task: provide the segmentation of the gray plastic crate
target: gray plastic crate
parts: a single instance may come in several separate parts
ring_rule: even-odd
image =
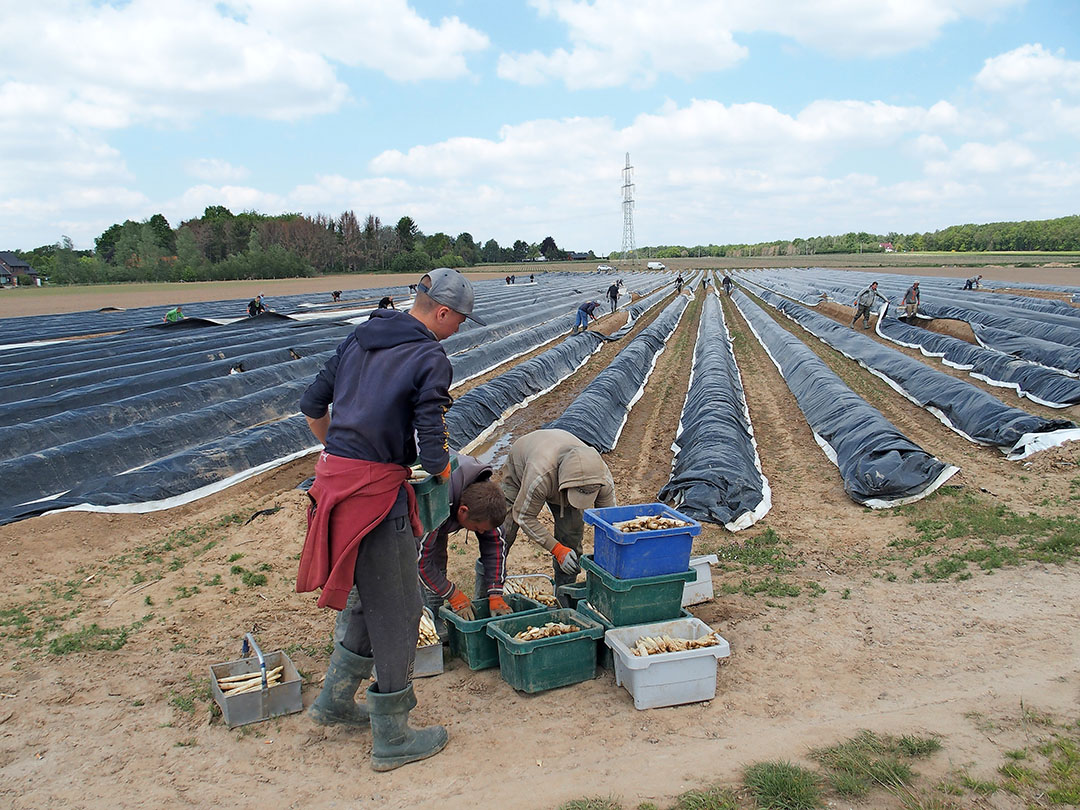
[[[688,606],[710,601],[714,595],[711,566],[717,564],[719,558],[714,554],[698,556],[691,556],[690,561],[690,568],[695,571],[696,577],[694,581],[685,583],[681,603],[684,608]]]
[[[604,643],[613,650],[616,684],[625,687],[633,698],[636,710],[684,704],[713,699],[716,690],[717,660],[730,654],[730,647],[727,641],[722,639],[719,645],[693,650],[636,657],[630,650],[641,637],[667,635],[674,638],[697,639],[711,633],[711,628],[698,618],[683,618],[661,622],[611,629],[605,633]]]

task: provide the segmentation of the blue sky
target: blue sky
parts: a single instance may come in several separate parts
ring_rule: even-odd
[[[425,233],[469,231],[477,241],[555,238],[561,248],[605,253],[622,247],[621,170],[628,151],[634,166],[637,245],[750,242],[862,230],[881,233],[935,230],[956,223],[1048,218],[1080,213],[1080,4],[1072,0],[517,0],[444,1],[364,0],[127,0],[0,0],[0,27],[9,46],[0,69],[0,249],[27,249],[69,236],[83,248],[112,223],[163,213],[174,226],[218,203],[238,211],[377,214],[387,225],[408,214]]]

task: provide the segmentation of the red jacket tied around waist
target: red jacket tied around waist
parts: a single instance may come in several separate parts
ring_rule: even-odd
[[[353,581],[358,547],[363,538],[384,520],[394,506],[400,486],[405,485],[408,499],[409,517],[414,536],[420,537],[423,532],[418,516],[414,490],[407,482],[409,469],[400,465],[344,458],[322,452],[316,465],[316,479],[309,491],[308,528],[298,570],[296,592],[301,593],[323,588],[318,606],[344,610]]]

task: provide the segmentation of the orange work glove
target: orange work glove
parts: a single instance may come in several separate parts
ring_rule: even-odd
[[[566,574],[571,575],[575,575],[581,571],[576,552],[557,541],[552,550],[553,555],[559,564],[561,570]]]
[[[473,606],[468,597],[455,587],[448,596],[448,601],[452,610],[459,616],[467,621],[471,621],[475,619],[475,612]]]
[[[445,469],[441,472],[437,474],[438,481],[441,485],[450,482],[451,472],[451,464],[452,463],[448,462]]]
[[[512,609],[506,602],[501,594],[493,594],[488,597],[490,616],[500,616],[507,615],[513,612]]]

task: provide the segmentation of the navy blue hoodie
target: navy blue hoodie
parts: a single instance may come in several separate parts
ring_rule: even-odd
[[[409,313],[386,309],[374,311],[369,319],[357,325],[302,396],[299,410],[315,420],[325,415],[331,401],[333,408],[325,448],[327,453],[341,457],[408,466],[416,460],[418,439],[422,467],[431,474],[442,472],[449,462],[448,434],[443,416],[451,403],[449,388],[452,378],[452,365],[434,334]]]

